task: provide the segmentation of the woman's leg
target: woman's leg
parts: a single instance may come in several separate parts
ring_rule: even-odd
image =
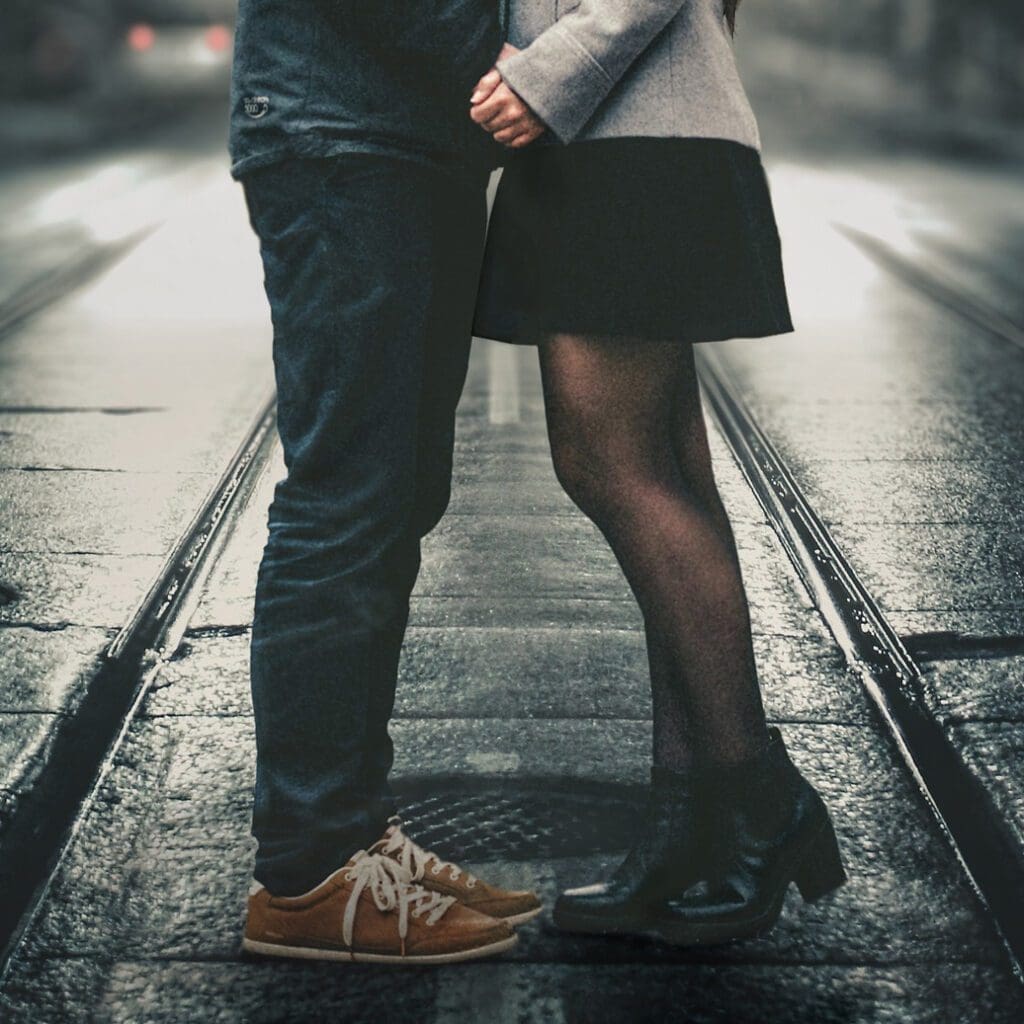
[[[674,398],[675,406],[671,420],[672,443],[681,476],[688,488],[703,505],[727,547],[739,573],[740,563],[733,530],[714,477],[705,419],[702,408],[692,345],[685,345],[680,353],[685,366],[683,383]],[[647,629],[646,636],[653,700],[659,711],[655,714],[654,762],[669,767],[680,767],[693,762],[692,745],[683,726],[686,719],[675,682],[678,672],[674,664],[672,650],[658,631]],[[757,686],[757,673],[750,633],[749,610],[744,596],[740,646],[748,655],[747,673]]]
[[[768,738],[751,645],[749,614],[731,529],[713,479],[691,346],[683,343],[590,338],[556,334],[541,341],[540,352],[550,441],[556,473],[568,494],[602,531],[621,565],[644,616],[651,665],[654,706],[654,764],[683,772],[697,764],[738,762],[762,751]]]

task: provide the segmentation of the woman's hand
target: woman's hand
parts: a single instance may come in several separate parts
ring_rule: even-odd
[[[520,148],[532,142],[546,130],[546,126],[520,97],[503,82],[500,72],[494,67],[482,77],[475,87],[471,97],[470,117],[493,136],[495,140],[509,148]],[[518,52],[517,48],[505,43],[499,55],[498,60]]]

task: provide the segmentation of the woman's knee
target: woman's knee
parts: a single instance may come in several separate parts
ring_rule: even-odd
[[[635,490],[666,483],[675,466],[670,422],[660,412],[662,403],[631,394],[624,395],[607,381],[600,380],[591,387],[579,386],[579,381],[567,380],[567,371],[553,360],[549,351],[545,370],[545,393],[549,437],[556,476],[569,497],[592,518],[604,511],[620,510],[633,502]]]
[[[556,477],[565,492],[572,501],[585,512],[589,512],[595,501],[600,485],[600,476],[599,471],[586,448],[577,443],[566,441],[557,442],[552,440],[552,461]]]
[[[641,463],[621,446],[591,444],[579,439],[552,444],[552,456],[556,476],[565,492],[577,507],[600,526],[628,509],[634,504],[647,476]]]

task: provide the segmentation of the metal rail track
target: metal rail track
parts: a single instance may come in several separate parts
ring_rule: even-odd
[[[909,259],[879,238],[842,223],[834,223],[836,229],[890,274],[973,325],[1001,340],[1024,350],[1024,328],[967,291],[935,267],[927,267]]]
[[[1002,941],[1016,977],[1024,982],[1024,857],[986,791],[972,775],[925,703],[919,668],[742,399],[720,354],[698,347],[698,362],[703,389],[731,450],[846,659],[855,672]],[[266,462],[274,441],[275,406],[273,394],[265,400],[234,456],[124,627],[111,644],[76,713],[55,739],[50,769],[0,841],[0,985],[20,939],[27,931],[98,787],[110,769],[118,747],[160,669],[179,644],[212,567]]]
[[[118,241],[101,245],[85,246],[60,263],[43,271],[0,304],[0,341],[11,334],[24,323],[95,279],[122,259],[154,230],[154,226],[147,226]]]
[[[958,860],[970,884],[990,916],[1019,982],[1024,980],[1024,854],[988,794],[964,762],[924,700],[921,671],[819,516],[813,510],[787,466],[761,429],[730,376],[721,355],[698,346],[698,363],[702,386],[725,437],[744,474],[851,668],[858,674],[868,696]]]
[[[103,655],[96,672],[89,678],[75,712],[62,722],[49,746],[46,763],[29,795],[17,809],[0,839],[0,986],[4,982],[13,953],[32,922],[98,788],[110,770],[116,751],[157,674],[179,645],[212,568],[249,496],[258,482],[276,438],[276,402],[273,393],[264,399],[256,416],[222,474],[164,562],[153,583]]]

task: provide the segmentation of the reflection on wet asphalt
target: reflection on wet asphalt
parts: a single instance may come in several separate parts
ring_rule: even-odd
[[[253,754],[247,663],[253,589],[271,488],[284,469],[276,455],[207,586],[180,653],[158,679],[90,807],[6,981],[3,999],[10,1021],[235,1021],[391,1019],[401,1012],[429,1020],[605,1021],[677,1019],[681,1005],[710,1021],[1017,1021],[1021,999],[998,939],[716,428],[711,431],[716,474],[738,536],[767,708],[833,812],[852,882],[830,899],[806,907],[791,893],[780,927],[759,940],[702,952],[561,936],[542,918],[507,959],[451,971],[413,972],[241,961],[237,948],[253,850],[248,836]],[[1024,542],[1021,519],[1024,353],[939,306],[879,265],[834,226],[849,223],[914,261],[933,261],[978,299],[1019,322],[1019,301],[1002,255],[1024,246],[1019,184],[1009,172],[874,156],[840,167],[781,152],[768,157],[797,331],[783,338],[729,341],[718,347],[755,415],[899,633],[1013,639],[1022,633]],[[115,194],[102,220],[115,227],[158,209],[162,226],[108,273],[0,342],[0,518],[5,532],[0,564],[0,660],[8,672],[0,718],[4,791],[26,784],[53,720],[73,705],[84,672],[140,595],[233,449],[262,395],[269,369],[266,314],[243,208],[213,149],[154,184],[141,172],[138,205]],[[593,829],[606,813],[618,847],[648,770],[650,709],[640,617],[610,551],[560,490],[550,466],[535,350],[477,341],[461,409],[450,512],[426,542],[395,709],[396,778],[421,832],[508,884],[538,886],[549,906],[559,889],[606,874],[620,854]],[[997,804],[1023,833],[1024,706],[1020,655],[950,641],[926,667],[931,707]]]

